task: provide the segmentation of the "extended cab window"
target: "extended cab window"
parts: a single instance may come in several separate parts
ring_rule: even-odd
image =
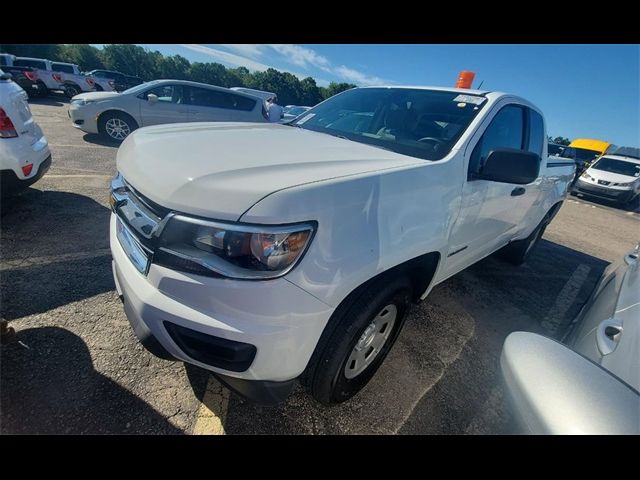
[[[544,129],[544,122],[542,116],[532,109],[528,109],[529,113],[529,142],[528,151],[538,154],[542,159],[543,147],[544,143],[546,140]]]
[[[427,160],[439,160],[447,154],[486,102],[486,98],[479,95],[464,95],[454,92],[406,88],[381,88],[375,87],[349,90],[333,97],[303,114],[288,125],[325,133]]]
[[[181,85],[166,85],[158,87],[145,91],[141,96],[142,99],[147,100],[149,94],[153,94],[157,96],[159,102],[171,103],[180,104],[184,104],[183,89]]]
[[[74,71],[73,66],[69,65],[55,64],[56,63],[52,64],[52,70],[54,71],[72,74],[74,74]]]
[[[516,105],[507,105],[500,110],[492,120],[479,141],[476,145],[471,155],[469,165],[468,178],[472,179],[475,175],[479,174],[489,153],[493,150],[504,148],[519,149],[524,149],[523,145],[524,139],[524,115],[525,111],[523,107]]]

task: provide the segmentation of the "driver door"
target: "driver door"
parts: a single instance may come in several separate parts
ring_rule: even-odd
[[[170,123],[179,123],[188,121],[188,106],[184,99],[184,90],[182,85],[169,84],[156,87],[146,91],[139,96],[140,110],[140,114],[142,122],[140,126],[145,126]],[[149,102],[148,97],[149,94],[155,94],[158,98],[158,102]]]

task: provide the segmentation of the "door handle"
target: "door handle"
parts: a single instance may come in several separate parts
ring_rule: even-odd
[[[608,319],[601,322],[597,328],[596,337],[597,348],[603,356],[610,354],[615,350],[619,342],[623,329],[622,323],[618,320],[614,318]]]
[[[526,191],[527,190],[523,187],[515,187],[511,192],[511,196],[518,196],[523,195]]]

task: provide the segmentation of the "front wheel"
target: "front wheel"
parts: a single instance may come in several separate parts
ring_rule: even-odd
[[[122,112],[108,112],[101,115],[98,122],[98,128],[101,135],[105,138],[112,141],[121,142],[139,126],[132,117]]]
[[[349,399],[357,393],[369,382],[388,354],[402,328],[411,297],[411,284],[407,278],[399,277],[394,279],[382,278],[369,287],[347,308],[338,309],[329,322],[307,368],[303,382],[316,400],[327,405],[340,403]]]

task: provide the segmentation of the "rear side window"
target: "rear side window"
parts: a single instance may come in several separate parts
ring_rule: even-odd
[[[479,173],[490,152],[494,150],[503,148],[520,149],[524,149],[524,117],[525,111],[523,107],[516,105],[507,105],[500,110],[492,120],[472,152],[469,165],[468,178],[471,179]]]
[[[58,64],[54,63],[53,65],[52,63],[52,70],[54,71],[72,74],[74,74],[74,71],[73,66],[69,65]]]
[[[41,61],[31,60],[19,59],[14,60],[14,65],[19,66],[27,67],[31,67],[39,69],[46,70],[46,67],[45,62]]]
[[[194,87],[190,87],[190,103],[194,105],[215,108],[250,111],[255,107],[256,101],[249,98],[217,90]]]
[[[543,146],[546,140],[544,130],[544,122],[542,116],[537,112],[529,108],[529,140],[528,151],[537,154],[542,158]]]

